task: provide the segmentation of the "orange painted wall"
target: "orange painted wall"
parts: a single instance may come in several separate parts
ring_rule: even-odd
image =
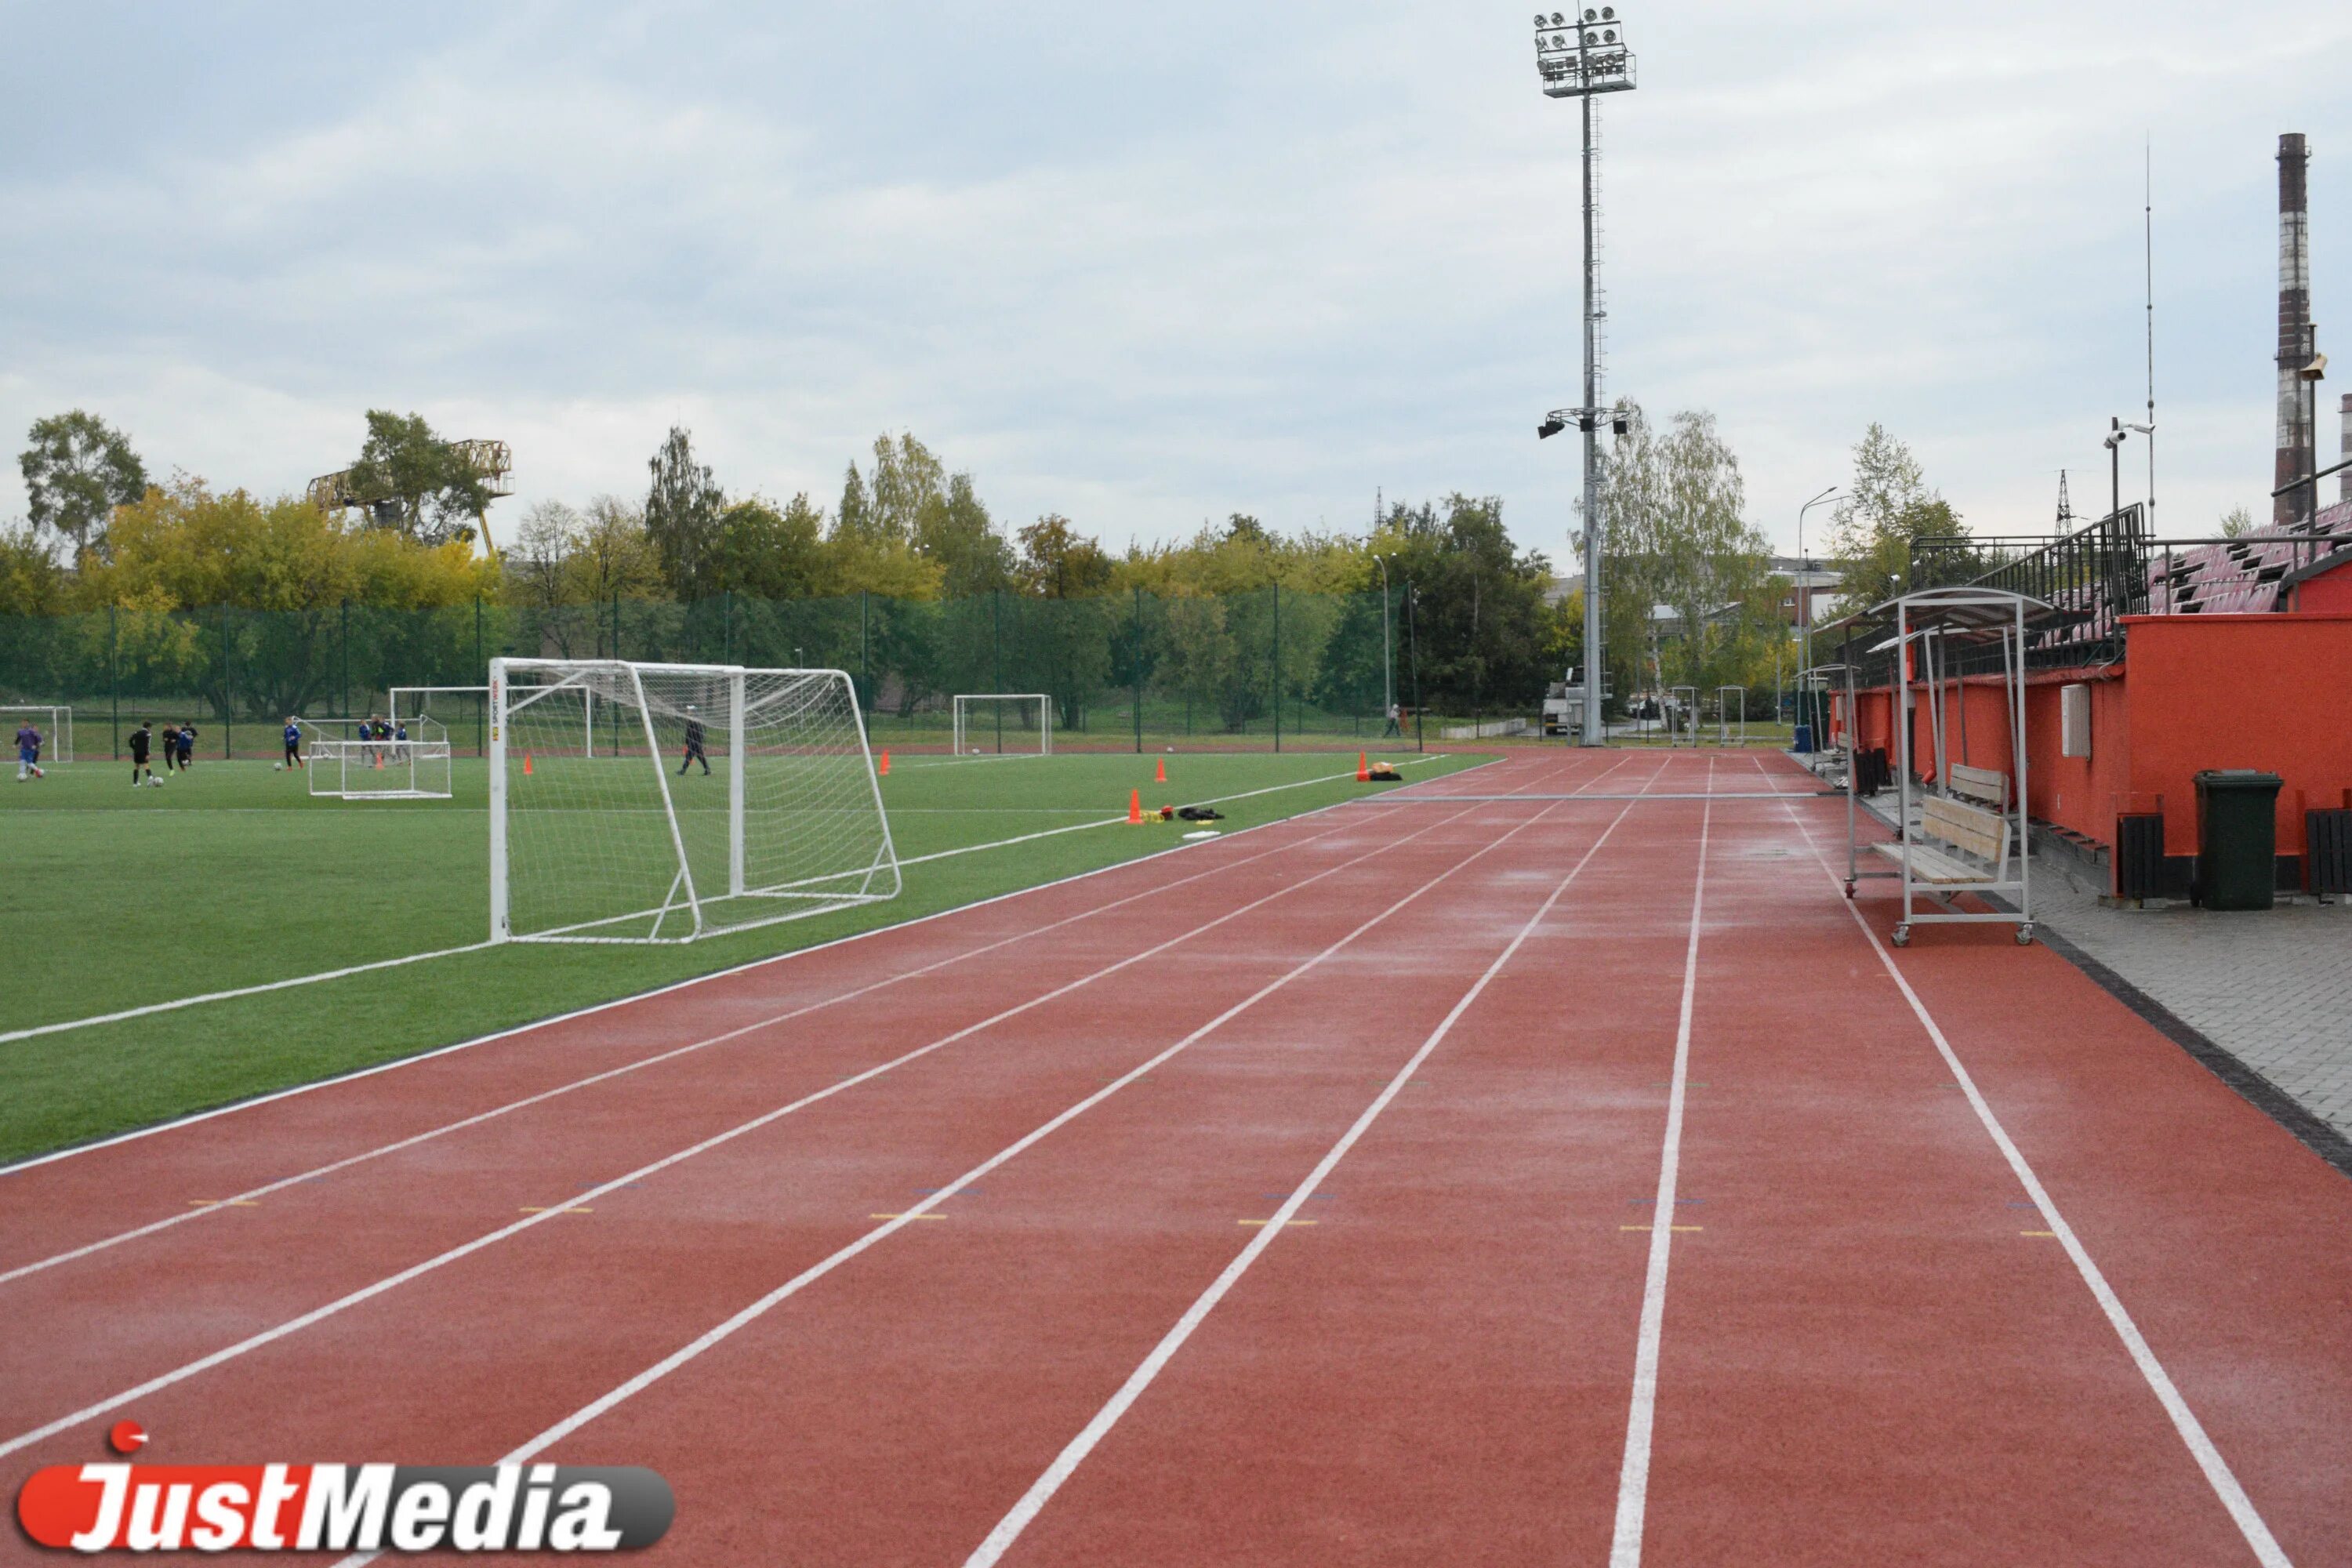
[[[2208,768],[2247,767],[2276,772],[2284,780],[2278,801],[2277,842],[2280,854],[2303,853],[2305,809],[2344,805],[2352,783],[2352,613],[2126,616],[2131,700],[2129,744],[2132,790],[2165,795],[2168,854],[2190,855],[2197,847],[2193,773]]]
[[[2283,856],[2303,853],[2305,810],[2352,805],[2352,612],[2126,617],[2128,663],[2104,669],[2037,673],[2026,690],[2029,814],[2110,845],[2120,812],[2161,809],[2166,818],[2166,853],[2183,857],[2197,852],[2195,773],[2205,769],[2251,766],[2281,774],[2276,844]],[[1950,760],[2011,772],[2000,681],[1978,678],[1946,692]],[[2091,687],[2093,746],[2087,760],[2061,756],[2062,687],[2079,682]],[[1894,750],[1890,693],[1881,689],[1860,694],[1857,730],[1861,744]],[[1932,773],[1924,710],[1914,721],[1920,749],[1914,770]],[[1961,703],[1966,703],[1968,743],[1961,742]]]
[[[2294,586],[2294,608],[2302,613],[2352,613],[2352,561],[2322,574]]]

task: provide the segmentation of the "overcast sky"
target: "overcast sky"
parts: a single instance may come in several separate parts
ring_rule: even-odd
[[[978,485],[1008,528],[1056,510],[1113,543],[1174,537],[1236,510],[1284,527],[1363,528],[1374,499],[1497,492],[1519,541],[1560,557],[1578,482],[1573,440],[1535,441],[1540,413],[1578,400],[1576,110],[1538,91],[1528,7],[1482,4],[423,5],[0,4],[0,437],[76,405],[126,426],[151,467],[275,493],[350,460],[368,406],[420,411],[445,434],[509,440],[518,493],[491,515],[506,533],[533,500],[644,490],[646,456],[679,421],[730,491],[836,498],[843,465],[883,429],[910,428]],[[1604,110],[1608,392],[1716,413],[1746,468],[1751,520],[1787,547],[1800,500],[1844,476],[1849,447],[1874,418],[1912,443],[1934,482],[1979,531],[2046,529],[2062,467],[2084,510],[2105,498],[2105,426],[2142,405],[2141,151],[2154,145],[2159,527],[2200,535],[2234,502],[2264,513],[2271,473],[2277,134],[2311,136],[2315,309],[2323,350],[2352,325],[2352,5],[1633,5],[1624,7],[1642,85]],[[0,478],[0,518],[24,510],[13,461]],[[2125,499],[2145,489],[2143,454],[2129,453]]]

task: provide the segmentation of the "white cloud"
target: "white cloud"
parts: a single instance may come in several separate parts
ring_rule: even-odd
[[[1523,542],[1558,552],[1576,483],[1573,448],[1531,439],[1536,416],[1577,395],[1574,109],[1536,92],[1522,11],[1391,5],[1202,7],[1151,16],[1037,6],[909,25],[873,8],[424,11],[401,34],[274,6],[200,26],[142,11],[146,35],[94,47],[106,11],[0,20],[13,104],[0,123],[0,431],[79,404],[129,426],[153,466],[284,489],[349,458],[366,406],[416,408],[450,433],[504,437],[517,451],[516,501],[636,489],[665,427],[686,422],[730,488],[833,497],[843,465],[881,429],[911,427],[978,479],[1008,523],[1058,509],[1112,540],[1167,537],[1237,509],[1286,526],[1360,521],[1373,493],[1501,492]],[[2185,532],[2268,489],[2274,134],[2311,133],[2321,328],[2352,273],[2352,176],[2328,174],[2352,127],[2328,71],[2352,34],[2328,7],[2245,6],[2217,39],[2202,6],[1993,7],[1957,19],[1854,3],[1754,10],[1655,4],[1630,8],[1643,87],[1603,110],[1611,384],[1661,410],[1711,406],[1747,465],[1754,517],[1780,537],[1873,418],[1903,434],[1969,519],[2002,531],[2041,524],[2064,465],[2084,500],[2105,494],[2098,430],[2139,405],[2139,139],[2156,147],[2164,515]],[[22,505],[12,470],[0,479],[0,514]]]

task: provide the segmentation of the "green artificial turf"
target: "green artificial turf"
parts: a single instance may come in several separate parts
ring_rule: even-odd
[[[457,759],[450,801],[349,802],[309,796],[303,777],[255,761],[206,761],[159,788],[131,788],[127,763],[77,763],[0,791],[0,850],[8,914],[0,931],[0,1033],[483,941],[488,924],[486,763]],[[1179,826],[1097,827],[908,866],[898,900],[681,946],[511,945],[0,1045],[0,1160],[16,1158],[389,1059],[1133,858],[1179,843]],[[1121,815],[1138,785],[1149,805],[1207,800],[1278,785],[1300,785],[1221,805],[1231,832],[1381,788],[1352,782],[1353,756],[1324,752],[1169,755],[1170,783],[1153,783],[1152,755],[1088,754],[977,761],[901,755],[882,785],[901,860]],[[1432,755],[1404,768],[1407,780],[1435,776],[1485,759]]]

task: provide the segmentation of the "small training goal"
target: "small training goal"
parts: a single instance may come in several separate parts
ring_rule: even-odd
[[[19,729],[29,723],[42,737],[39,759],[44,763],[68,763],[73,761],[72,709],[68,706],[33,705],[0,705],[0,720],[9,740],[8,755],[12,761],[16,753],[13,739]]]
[[[1052,752],[1052,703],[1045,694],[958,694],[953,699],[953,749],[956,755],[1047,755]]]
[[[845,671],[503,658],[490,664],[490,845],[492,940],[624,942],[684,942],[895,898],[901,879],[854,687]],[[594,715],[593,743],[583,746],[583,711]]]
[[[402,721],[405,731],[380,737],[373,733],[371,720],[298,719],[310,795],[350,800],[391,799],[446,799],[451,797],[451,751],[446,730],[436,721],[421,716]]]

